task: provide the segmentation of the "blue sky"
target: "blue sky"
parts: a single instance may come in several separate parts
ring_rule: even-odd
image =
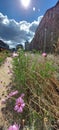
[[[16,46],[18,44],[24,44],[24,43],[26,40],[31,41],[35,33],[37,27],[40,22],[41,19],[45,13],[47,9],[51,8],[52,7],[56,4],[58,0],[30,0],[30,3],[28,7],[26,8],[21,4],[21,0],[0,0],[0,39],[1,39],[11,46],[12,47]]]

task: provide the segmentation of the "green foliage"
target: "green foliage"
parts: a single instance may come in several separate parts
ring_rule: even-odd
[[[53,66],[53,62],[47,61],[43,64],[41,62],[39,65],[40,70],[39,68],[39,71],[40,75],[44,78],[48,78],[52,76],[53,72],[55,72],[56,68]]]
[[[23,115],[22,114],[23,118],[25,118],[28,122],[28,117],[29,119],[30,124],[32,124],[34,118],[35,122],[36,125],[37,123],[38,118],[40,120],[44,117],[42,116],[47,116],[46,112],[45,114],[43,103],[41,102],[42,98],[42,94],[44,93],[43,87],[45,90],[44,86],[46,85],[46,79],[49,79],[53,74],[55,70],[54,65],[53,67],[53,62],[48,61],[44,60],[44,62],[39,62],[38,54],[36,55],[37,54],[31,55],[33,54],[26,53],[22,50],[21,49],[18,53],[18,57],[15,57],[13,61],[13,73],[14,77],[13,79],[15,84],[15,88],[19,91],[20,95],[21,93],[25,93],[25,99],[26,105]]]
[[[0,58],[0,65],[1,65],[4,59],[1,57]]]
[[[17,85],[18,91],[20,88],[20,93],[24,91],[25,88],[26,90],[25,85],[26,79],[26,75],[28,64],[28,57],[24,55],[24,51],[22,50],[20,50],[18,54],[18,57],[15,57],[13,63],[14,68],[13,66],[14,73],[15,81],[15,82]]]
[[[38,50],[34,49],[33,48],[32,53],[36,54],[40,54],[42,53]]]
[[[0,54],[0,64],[1,66],[4,61],[5,61],[6,57],[10,56],[10,52],[5,50],[6,51],[1,51]]]

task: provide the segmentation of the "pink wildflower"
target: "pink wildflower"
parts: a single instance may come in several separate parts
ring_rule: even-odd
[[[6,103],[6,99],[2,99],[1,102],[1,104],[5,104]]]
[[[9,69],[8,74],[12,74],[12,71],[10,70]]]
[[[47,57],[47,55],[45,52],[43,53],[42,54],[43,57]]]
[[[12,97],[13,96],[18,94],[18,90],[15,91],[10,93],[9,92],[8,98]]]
[[[8,73],[9,74],[10,74],[9,70]]]
[[[16,124],[12,125],[7,129],[10,130],[19,130],[19,126]]]
[[[22,97],[18,97],[20,98],[16,99],[16,103],[14,109],[16,111],[22,113],[23,111],[23,109],[25,105],[24,100],[23,101]]]
[[[12,57],[17,57],[18,55],[18,54],[14,52]]]

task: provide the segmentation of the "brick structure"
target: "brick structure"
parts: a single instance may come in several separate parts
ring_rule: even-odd
[[[51,54],[54,50],[54,46],[53,48],[54,44],[58,43],[57,42],[59,37],[59,0],[58,1],[55,6],[47,10],[39,25],[37,29],[34,37],[30,44],[30,50],[34,49],[39,50],[41,50],[43,52],[51,52]]]

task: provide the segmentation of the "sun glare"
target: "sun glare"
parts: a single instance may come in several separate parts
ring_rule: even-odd
[[[21,0],[21,4],[26,8],[29,6],[30,2],[30,0]]]

